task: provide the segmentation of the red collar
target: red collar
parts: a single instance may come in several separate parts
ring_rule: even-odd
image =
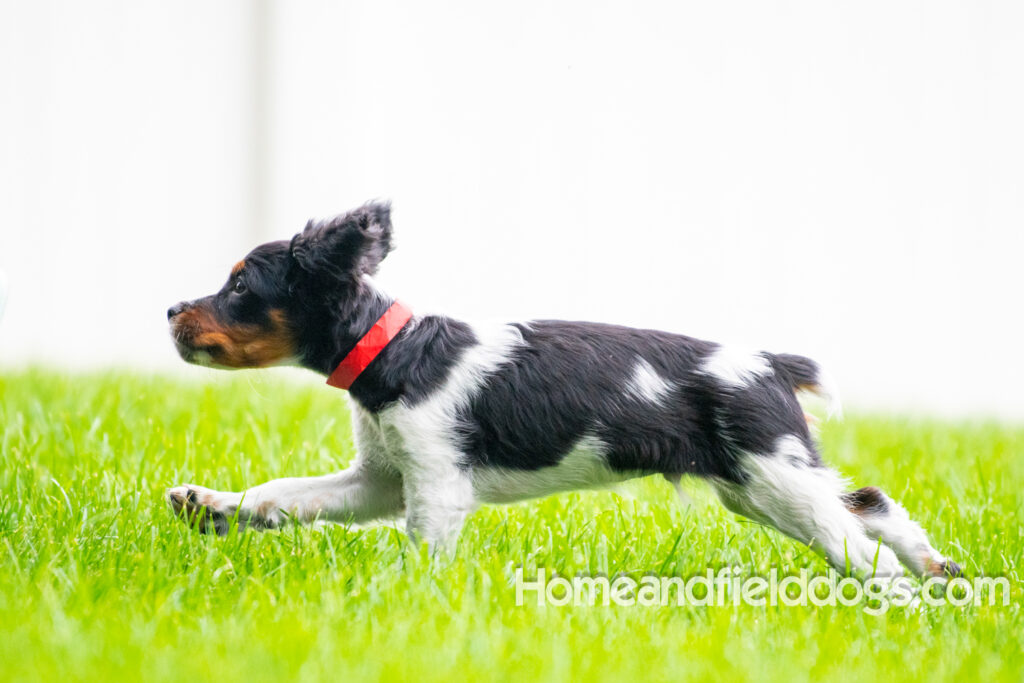
[[[406,324],[412,316],[412,310],[399,301],[395,301],[392,305],[359,341],[326,380],[328,385],[347,390],[359,376]]]

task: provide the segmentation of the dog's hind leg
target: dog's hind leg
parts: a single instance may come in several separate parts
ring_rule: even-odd
[[[845,506],[860,519],[869,537],[880,540],[892,548],[902,562],[918,576],[959,576],[962,572],[958,564],[940,554],[930,543],[923,529],[910,518],[906,510],[876,487],[865,487],[855,491],[843,494],[841,498]]]
[[[714,486],[723,504],[731,511],[775,528],[822,554],[837,571],[844,572],[847,568],[862,576],[897,577],[903,574],[899,561],[891,549],[869,538],[859,517],[853,514],[842,501],[843,481],[836,473],[812,459],[806,446],[797,436],[782,436],[771,454],[745,456],[742,483],[714,479]]]

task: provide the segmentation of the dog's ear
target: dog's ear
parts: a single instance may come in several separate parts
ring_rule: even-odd
[[[379,264],[391,250],[392,226],[390,216],[390,202],[372,202],[354,210],[326,221],[310,221],[303,231],[292,239],[290,248],[291,254],[300,270],[311,276],[333,280],[341,284],[357,282],[363,274],[375,274]]]

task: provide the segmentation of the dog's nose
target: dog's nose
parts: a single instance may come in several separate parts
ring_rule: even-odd
[[[168,321],[187,310],[190,306],[187,302],[179,302],[167,310]]]

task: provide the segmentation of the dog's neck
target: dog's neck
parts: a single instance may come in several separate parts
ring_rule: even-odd
[[[415,316],[399,331],[349,388],[350,395],[363,407],[374,412],[397,400],[417,401],[439,386],[451,365],[458,359],[463,349],[475,343],[473,332],[465,323],[441,316]],[[367,279],[351,299],[346,311],[325,311],[316,316],[309,328],[316,331],[314,336],[306,342],[302,365],[328,377],[371,328],[394,303],[395,299],[380,290]]]
[[[411,320],[412,312],[405,304],[396,301],[374,324],[328,377],[327,384],[347,391],[379,354]]]
[[[308,332],[308,338],[303,340],[303,366],[322,374],[329,375],[382,315],[388,310],[395,300],[375,286],[367,277],[356,286],[354,292],[346,298],[343,306],[326,306],[310,311],[310,319],[301,326]]]

